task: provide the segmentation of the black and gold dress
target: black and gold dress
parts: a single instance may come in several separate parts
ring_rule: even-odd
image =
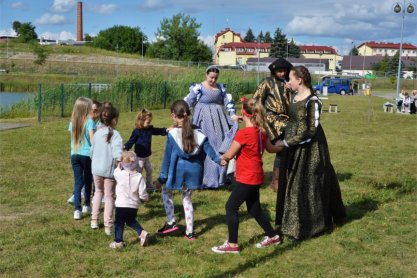
[[[289,120],[285,129],[285,143],[289,146],[283,162],[287,174],[280,177],[280,189],[277,207],[276,224],[281,226],[282,234],[299,239],[305,239],[332,229],[334,222],[342,221],[346,215],[336,174],[330,160],[329,150],[324,132],[320,123],[321,102],[314,94],[299,102],[290,101],[289,108]]]

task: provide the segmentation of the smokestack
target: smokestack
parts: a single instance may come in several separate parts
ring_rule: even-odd
[[[82,3],[80,0],[77,5],[77,41],[83,41],[83,25],[82,8]]]

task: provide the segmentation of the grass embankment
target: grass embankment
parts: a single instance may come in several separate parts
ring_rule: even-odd
[[[110,250],[107,245],[113,240],[105,236],[103,229],[90,230],[88,217],[78,221],[73,221],[73,207],[65,202],[72,193],[73,179],[69,158],[69,137],[67,130],[68,119],[51,119],[41,124],[34,123],[32,127],[1,132],[0,165],[0,218],[2,222],[0,229],[0,275],[10,277],[40,276],[44,277],[71,276],[75,273],[79,276],[202,277],[416,277],[416,185],[417,175],[415,171],[416,137],[416,116],[382,113],[383,98],[372,97],[372,119],[368,121],[368,99],[364,97],[334,97],[324,101],[324,109],[331,103],[338,103],[340,112],[336,114],[322,113],[322,123],[328,139],[333,163],[338,174],[348,215],[348,223],[338,228],[332,233],[294,245],[286,239],[283,245],[262,250],[256,249],[253,245],[261,239],[261,230],[252,218],[248,217],[243,205],[239,237],[243,249],[240,255],[218,255],[211,252],[211,247],[227,239],[224,205],[229,195],[229,190],[209,191],[197,191],[192,195],[195,209],[195,231],[199,238],[190,243],[180,236],[161,237],[153,235],[151,245],[145,248],[140,247],[133,232],[126,228],[125,237],[128,246],[122,251]],[[154,232],[164,223],[165,217],[160,194],[155,194],[150,202],[140,207],[138,219],[145,229]],[[153,142],[153,152],[154,178],[158,174],[166,137],[155,136]],[[118,129],[126,142],[133,128],[135,113],[121,113]],[[275,215],[275,196],[266,186],[261,192],[261,202],[272,220]],[[167,126],[171,124],[168,110],[154,110],[154,126]],[[180,224],[184,225],[180,195],[175,194],[176,215]],[[264,158],[266,175],[269,182],[273,155],[267,153]]]

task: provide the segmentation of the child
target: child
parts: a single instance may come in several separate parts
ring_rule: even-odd
[[[137,232],[141,246],[145,246],[148,242],[149,238],[149,234],[141,226],[136,219],[139,204],[141,200],[148,201],[149,196],[146,190],[146,185],[141,174],[137,172],[138,160],[136,154],[131,151],[123,151],[121,162],[114,172],[114,176],[117,182],[116,190],[115,233],[115,241],[110,244],[110,248],[120,248],[124,247],[123,237],[124,225],[126,224]]]
[[[238,228],[239,224],[238,211],[243,202],[246,202],[248,212],[253,216],[266,233],[264,240],[256,245],[257,248],[263,248],[272,245],[277,245],[281,243],[281,239],[273,229],[260,205],[259,190],[264,181],[262,155],[265,147],[268,152],[280,152],[283,148],[272,145],[266,134],[264,124],[264,113],[261,104],[253,99],[249,99],[242,98],[243,103],[241,112],[243,116],[241,118],[245,124],[245,128],[238,130],[230,148],[221,158],[228,161],[236,156],[236,184],[226,204],[226,215],[229,234],[228,240],[222,245],[213,247],[212,251],[216,253],[239,253],[240,249],[238,243]]]
[[[148,191],[154,191],[152,183],[152,171],[153,169],[150,161],[151,149],[152,135],[158,135],[167,136],[167,128],[156,128],[151,124],[152,118],[152,113],[146,109],[144,109],[136,115],[135,128],[132,133],[130,138],[125,145],[125,149],[128,150],[135,144],[135,152],[138,157],[139,163],[139,171],[141,175],[144,168],[146,172],[146,183]]]
[[[96,189],[93,200],[93,207],[91,219],[91,228],[95,229],[99,228],[98,221],[102,197],[104,192],[105,201],[104,212],[104,223],[106,235],[111,235],[112,227],[112,220],[114,197],[113,198],[114,192],[115,182],[113,174],[116,167],[116,162],[120,159],[123,148],[121,135],[115,128],[118,122],[119,113],[115,107],[109,107],[111,108],[106,108],[102,111],[101,118],[103,125],[95,134],[95,139],[92,145],[91,151],[92,157],[92,172],[94,176],[94,182]]]
[[[185,214],[186,226],[185,238],[191,240],[196,239],[193,229],[193,221],[194,215],[193,206],[191,202],[191,195],[193,190],[201,188],[202,184],[204,161],[207,154],[214,162],[221,164],[221,159],[209,143],[207,137],[199,130],[193,129],[190,116],[190,109],[187,103],[183,100],[176,100],[171,107],[171,117],[175,122],[176,126],[169,131],[159,178],[155,183],[158,189],[163,183],[162,195],[164,207],[167,215],[167,221],[163,227],[157,231],[161,234],[167,234],[178,230],[174,216],[174,208],[172,196],[172,190],[182,190],[183,205]]]
[[[308,69],[301,65],[291,68],[289,86],[296,92],[292,97],[289,107],[289,120],[286,127],[284,140],[279,140],[275,145],[288,147],[286,154],[284,167],[287,172],[280,181],[285,191],[278,195],[283,206],[276,206],[276,225],[280,226],[284,235],[288,236],[290,240],[297,241],[306,239],[315,236],[332,229],[334,224],[343,223],[346,214],[337,177],[331,162],[327,142],[324,131],[320,123],[321,101],[314,95],[311,83],[311,77]]]
[[[95,100],[92,100],[92,108],[91,117],[94,122],[96,126],[96,129],[99,129],[102,125],[101,120],[100,122],[101,106],[102,106],[101,103]],[[73,204],[74,202],[74,195],[73,195],[66,201],[69,203]],[[85,191],[83,187],[82,191],[82,195],[85,195]],[[94,195],[94,186],[92,189]]]
[[[87,98],[81,97],[76,100],[74,105],[70,124],[68,129],[71,135],[71,164],[73,169],[75,182],[74,183],[74,219],[78,220],[82,218],[82,213],[86,214],[91,212],[90,201],[92,178],[90,152],[91,144],[96,127],[90,116],[92,109],[92,101]],[[84,186],[85,190],[85,203],[81,211],[81,191]]]

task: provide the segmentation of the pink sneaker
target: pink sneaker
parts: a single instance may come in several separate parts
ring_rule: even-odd
[[[229,241],[225,241],[225,242],[223,245],[212,247],[212,251],[219,254],[230,253],[234,254],[238,254],[240,251],[240,250],[239,246],[233,247],[227,242]]]
[[[282,241],[279,235],[277,235],[271,238],[267,236],[265,236],[262,242],[255,244],[256,248],[264,248],[273,245],[278,245],[282,243]]]

